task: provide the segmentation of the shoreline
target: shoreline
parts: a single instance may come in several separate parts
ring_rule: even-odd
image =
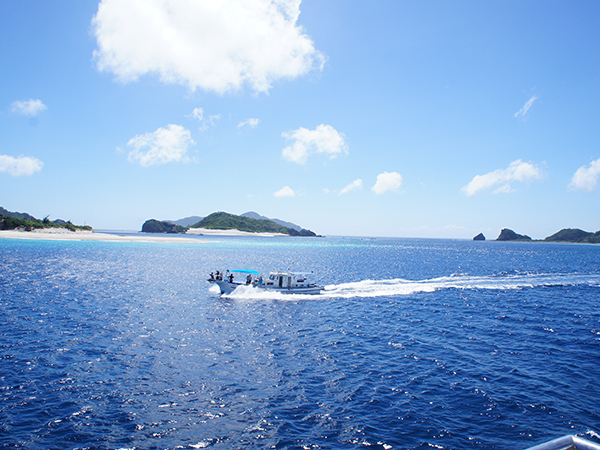
[[[287,237],[288,235],[277,233],[254,233],[235,230],[191,229],[186,233],[181,235],[161,233],[144,233],[133,231],[114,231],[108,230],[98,231],[71,231],[64,228],[43,228],[30,231],[18,230],[0,230],[0,239],[59,240],[97,241],[112,242],[168,242],[191,243],[203,243],[207,242],[200,239],[194,239],[195,237],[210,236],[234,236]],[[139,233],[137,234],[121,234],[123,233]]]
[[[116,242],[168,242],[191,243],[202,243],[207,242],[201,240],[162,234],[144,234],[139,236],[135,235],[126,235],[108,232],[80,231],[73,232],[63,228],[56,228],[52,229],[42,229],[30,231],[6,230],[0,230],[0,239],[49,240],[68,240],[91,241]]]
[[[143,242],[206,243],[210,241],[200,239],[204,236],[213,237],[291,237],[280,233],[255,233],[236,230],[198,229],[191,229],[183,234],[155,233],[146,233],[130,230],[71,231],[65,228],[43,228],[30,231],[18,230],[0,230],[0,239],[47,240],[66,240],[117,242]],[[600,243],[565,241],[547,241],[543,239],[519,240],[507,240],[487,239],[483,241],[474,242],[508,242],[527,243],[596,245],[600,245]],[[365,239],[373,239],[380,238],[380,236],[339,236],[343,237],[357,237]],[[455,238],[399,238],[403,239],[450,239],[455,240]],[[471,241],[473,239],[461,238],[457,240]]]

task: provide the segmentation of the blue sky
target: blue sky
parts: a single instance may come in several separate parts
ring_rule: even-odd
[[[40,217],[60,218],[99,229],[138,230],[146,219],[175,219],[221,211],[239,214],[249,211],[286,220],[326,235],[470,238],[481,232],[493,240],[504,227],[541,239],[565,227],[600,231],[598,178],[600,174],[600,3],[555,1],[458,2],[418,1],[237,1],[147,0],[63,1],[0,1],[0,206]]]

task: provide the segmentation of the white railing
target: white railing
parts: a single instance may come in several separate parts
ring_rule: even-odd
[[[526,449],[529,450],[600,450],[600,445],[594,443],[573,435],[569,435]]]

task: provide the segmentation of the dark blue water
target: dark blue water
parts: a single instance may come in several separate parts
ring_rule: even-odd
[[[522,449],[567,434],[579,434],[596,441],[600,427],[600,246],[425,240],[335,238],[317,239],[239,238],[205,238],[206,243],[121,243],[0,240],[0,448],[45,449],[287,449]],[[315,271],[315,280],[328,287],[322,296],[273,296],[244,291],[225,299],[211,291],[205,275],[217,269],[248,268],[264,271],[289,268]]]

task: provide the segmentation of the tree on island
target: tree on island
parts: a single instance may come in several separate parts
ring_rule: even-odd
[[[0,206],[0,230],[16,230],[31,231],[35,229],[54,228],[63,228],[73,232],[78,231],[93,231],[92,227],[87,225],[83,226],[74,225],[70,220],[66,221],[58,219],[54,221],[50,221],[47,215],[42,221],[26,213],[17,213],[8,211]]]

